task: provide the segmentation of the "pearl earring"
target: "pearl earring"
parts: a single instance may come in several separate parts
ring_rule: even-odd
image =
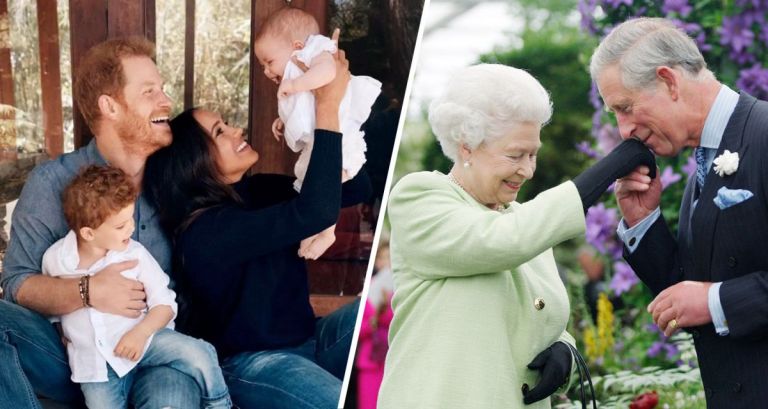
[[[463,164],[464,169],[465,168],[469,168],[470,167],[470,163],[469,161],[465,161]]]

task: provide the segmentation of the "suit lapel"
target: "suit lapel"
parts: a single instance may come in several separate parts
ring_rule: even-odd
[[[735,177],[727,176],[720,177],[714,172],[714,163],[710,168],[696,206],[691,219],[691,233],[693,241],[693,264],[697,278],[709,280],[711,276],[711,264],[714,241],[714,234],[720,209],[714,204],[713,200],[720,188],[724,186],[728,187]],[[728,122],[715,158],[726,150],[739,153],[739,158],[743,157],[742,146],[743,134],[748,116],[756,100],[743,92],[735,109]]]

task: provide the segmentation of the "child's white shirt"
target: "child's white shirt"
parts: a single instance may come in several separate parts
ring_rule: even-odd
[[[360,129],[370,114],[371,108],[381,91],[381,82],[366,76],[352,76],[344,97],[339,108],[339,114],[342,137],[342,153],[343,167],[350,177],[354,177],[365,162],[366,145],[363,138],[364,134]],[[294,152],[301,152],[294,169],[297,179],[294,186],[299,191],[305,177],[313,142],[315,126],[315,100],[312,91],[303,91],[278,99],[278,113],[285,126],[284,137],[287,144]],[[330,38],[319,35],[310,35],[302,49],[294,51],[293,56],[310,68],[312,60],[322,52],[336,53],[336,45]],[[289,59],[282,79],[295,79],[305,73]]]
[[[113,351],[124,334],[144,319],[146,312],[136,319],[98,311],[94,308],[82,308],[60,317],[64,334],[71,342],[66,345],[73,382],[106,382],[108,378],[107,364],[109,364],[118,376],[122,377],[136,366],[152,341],[152,335],[148,340],[139,360],[133,361],[115,356]],[[97,261],[87,269],[77,269],[79,257],[75,232],[71,230],[66,236],[53,244],[43,255],[42,273],[54,277],[79,277],[83,275],[92,275],[110,264],[128,260],[139,260],[135,268],[121,272],[124,277],[137,280],[143,283],[147,298],[146,302],[149,309],[159,305],[169,305],[177,314],[177,306],[174,292],[168,288],[169,278],[148,251],[138,242],[131,239],[126,251],[108,251],[105,257]],[[174,324],[172,319],[166,327],[173,329]]]

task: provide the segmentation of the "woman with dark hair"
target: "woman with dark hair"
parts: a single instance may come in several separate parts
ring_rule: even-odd
[[[336,223],[341,203],[341,136],[338,132],[338,107],[349,79],[348,63],[340,51],[336,80],[317,91],[315,144],[302,190],[298,194],[292,187],[293,178],[277,175],[244,176],[258,159],[258,155],[243,139],[243,131],[224,122],[219,114],[201,109],[187,110],[172,120],[173,143],[148,159],[144,182],[146,193],[155,204],[164,228],[173,237],[175,261],[173,277],[186,304],[187,318],[178,324],[180,331],[206,340],[216,347],[234,404],[244,408],[336,408],[358,309],[357,301],[317,321],[310,305],[305,263],[297,254],[299,241]],[[366,183],[361,177],[345,183],[344,190],[365,191]]]

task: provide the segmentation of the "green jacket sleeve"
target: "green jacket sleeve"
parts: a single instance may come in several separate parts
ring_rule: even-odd
[[[503,212],[494,211],[480,205],[466,193],[440,173],[419,172],[405,176],[395,187],[391,193],[388,206],[393,241],[397,241],[398,251],[408,265],[412,266],[414,274],[424,279],[435,279],[493,273],[512,269],[528,261],[556,244],[584,233],[585,229],[584,215],[578,192],[572,182],[567,182],[541,193],[535,198],[523,204],[513,203],[512,207]]]

